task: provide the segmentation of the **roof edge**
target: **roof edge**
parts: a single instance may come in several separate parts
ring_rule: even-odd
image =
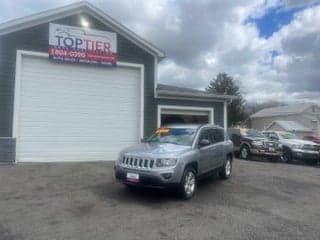
[[[225,95],[206,93],[192,93],[180,91],[162,90],[157,89],[157,97],[160,98],[171,98],[173,97],[178,98],[182,98],[186,97],[198,99],[207,100],[234,100],[239,98],[240,97],[229,95]]]
[[[302,132],[312,132],[312,129],[304,126],[304,125],[298,122],[289,120],[288,121],[284,120],[280,120],[280,121],[287,122],[294,122],[299,124],[304,128],[302,129],[298,129],[290,130],[286,129],[284,125],[279,122],[279,120],[275,120],[273,121],[265,128],[268,129],[274,125],[277,124],[282,127],[285,131]]]
[[[270,117],[283,116],[287,116],[296,115],[299,113],[289,113],[283,114],[279,113],[279,114],[266,115],[260,116],[254,116],[254,114],[249,117],[250,119],[253,118],[261,118]]]
[[[161,60],[166,57],[165,53],[151,43],[146,40],[142,38],[132,31],[90,3],[86,1],[81,1],[75,3],[43,11],[30,15],[11,20],[0,24],[0,36],[18,31],[58,19],[72,15],[82,13],[86,11],[107,25],[111,25],[111,27],[118,31],[123,36],[151,54],[157,57]]]

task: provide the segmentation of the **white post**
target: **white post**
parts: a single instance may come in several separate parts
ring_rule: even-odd
[[[227,110],[227,101],[224,101],[224,129],[227,130],[228,124],[227,126],[228,122],[228,118],[227,120],[228,117]]]

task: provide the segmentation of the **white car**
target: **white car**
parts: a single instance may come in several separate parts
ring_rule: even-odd
[[[300,159],[307,162],[319,163],[320,155],[320,145],[310,141],[300,139],[299,137],[294,134],[289,132],[275,131],[263,131],[263,134],[271,140],[279,141],[282,146],[283,158],[285,162],[291,162],[293,158]]]

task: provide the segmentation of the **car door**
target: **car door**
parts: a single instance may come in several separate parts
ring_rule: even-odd
[[[212,168],[215,168],[220,167],[224,164],[225,152],[225,147],[226,149],[225,142],[225,133],[223,129],[218,128],[214,128],[209,130],[212,140],[213,144],[211,152],[212,156],[211,164]]]
[[[237,153],[240,149],[241,141],[241,137],[240,130],[238,129],[236,129],[232,131],[230,135],[230,138],[234,145],[234,149]]]
[[[212,151],[214,147],[212,142],[212,138],[210,136],[210,128],[205,128],[201,130],[198,138],[198,142],[197,142],[200,154],[199,165],[199,169],[201,174],[205,173],[211,170],[212,168]],[[200,143],[203,139],[208,140],[209,142],[209,144],[205,146],[201,146]]]

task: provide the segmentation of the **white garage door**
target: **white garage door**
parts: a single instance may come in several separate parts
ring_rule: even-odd
[[[22,55],[21,59],[20,70],[15,99],[19,102],[15,106],[15,134],[17,138],[17,161],[82,161],[115,160],[120,150],[125,147],[139,142],[141,126],[141,77],[140,68],[119,66],[114,68],[95,66],[54,63],[43,57]]]

